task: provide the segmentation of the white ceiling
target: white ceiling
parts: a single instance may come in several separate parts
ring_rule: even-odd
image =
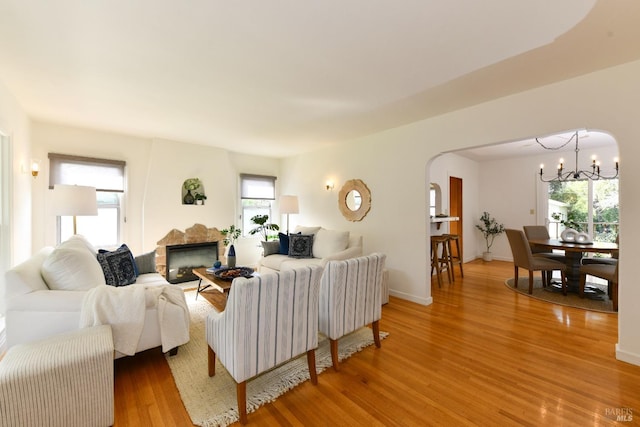
[[[640,13],[640,2],[633,0],[548,0],[526,1],[500,0],[401,0],[393,2],[376,0],[297,2],[289,0],[244,1],[200,0],[181,1],[173,0],[0,0],[0,79],[32,118],[141,136],[212,145],[236,151],[279,157],[315,149],[559,80],[640,58],[640,26],[635,22]]]
[[[560,157],[575,153],[576,145],[575,131],[578,131],[578,149],[583,152],[603,147],[613,147],[617,150],[616,141],[609,133],[593,130],[582,129],[551,135],[546,135],[535,138],[472,148],[453,152],[459,155],[479,162],[539,155],[552,152]]]

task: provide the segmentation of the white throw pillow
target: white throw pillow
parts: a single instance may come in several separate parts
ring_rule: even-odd
[[[52,252],[46,259],[41,268],[42,275],[50,290],[87,290],[99,285],[105,285],[105,279],[102,269],[95,256],[85,247],[79,247],[73,244],[61,245]]]
[[[324,258],[344,250],[347,248],[349,241],[349,231],[340,231],[321,229],[316,234],[313,243],[313,256],[316,258]]]
[[[322,228],[319,226],[310,227],[308,226],[297,226],[295,230],[295,233],[303,234],[308,235],[314,235]]]
[[[97,254],[97,250],[89,241],[86,237],[82,235],[77,234],[71,236],[67,241],[63,242],[60,246],[73,245],[82,245],[88,249],[92,254]]]

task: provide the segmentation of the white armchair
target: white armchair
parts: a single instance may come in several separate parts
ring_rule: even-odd
[[[242,278],[235,279],[231,288],[225,311],[221,313],[211,311],[206,320],[206,337],[208,344],[208,369],[209,377],[215,375],[215,363],[216,355],[237,383],[238,410],[241,423],[246,423],[247,416],[246,401],[246,381],[270,369],[306,352],[312,384],[317,384],[317,377],[315,365],[315,350],[318,345],[318,304],[320,280],[323,268],[316,266],[310,266],[246,279]]]
[[[330,339],[333,368],[338,371],[338,339],[368,324],[372,324],[373,336],[376,346],[380,348],[379,327],[379,322],[381,315],[383,273],[386,255],[377,253],[366,256],[340,261],[330,261],[326,266],[321,281],[319,316],[319,330]]]

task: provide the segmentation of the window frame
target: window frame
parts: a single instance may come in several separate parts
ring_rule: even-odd
[[[240,218],[242,234],[243,237],[250,237],[249,232],[254,228],[250,228],[250,220],[249,214],[252,217],[256,214],[256,210],[264,210],[269,217],[271,223],[273,221],[273,203],[276,199],[276,183],[277,177],[268,175],[248,174],[241,173],[240,176]],[[257,183],[266,183],[270,184],[270,192],[269,197],[261,197],[250,189],[247,185],[249,181],[253,181]],[[256,207],[255,204],[261,201],[269,205],[268,206]],[[249,209],[253,210],[252,215],[247,213]]]
[[[126,162],[121,160],[107,159],[55,153],[48,153],[49,165],[49,188],[53,189],[55,184],[80,185],[96,186],[96,193],[113,193],[119,202],[115,204],[102,205],[98,202],[98,212],[101,209],[116,209],[115,237],[116,241],[112,246],[117,247],[122,241],[122,234],[123,226],[126,221],[124,213],[124,209],[126,189]],[[71,178],[69,172],[65,177],[64,167],[70,165],[109,169],[114,171],[114,178],[109,185],[98,185],[93,182],[79,182],[79,177]],[[58,244],[62,241],[62,220],[59,215],[56,219],[56,240]],[[111,244],[104,244],[104,246],[111,247]]]
[[[598,236],[603,233],[597,230],[598,227],[601,227],[606,223],[594,222],[594,202],[596,194],[594,187],[598,182],[607,181],[617,181],[617,208],[619,213],[619,202],[620,198],[619,189],[619,178],[614,179],[590,180],[577,180],[585,183],[587,187],[586,197],[587,213],[587,220],[583,223],[587,233],[595,240],[601,241]],[[540,187],[542,192],[541,199],[544,203],[545,207],[542,211],[545,215],[544,222],[549,229],[552,238],[559,238],[560,234],[564,228],[560,221],[567,219],[563,213],[559,219],[552,218],[552,213],[550,207],[550,196],[549,192],[550,187],[549,183],[544,183]],[[617,223],[610,223],[609,227],[616,228],[616,236],[619,230],[619,219]]]

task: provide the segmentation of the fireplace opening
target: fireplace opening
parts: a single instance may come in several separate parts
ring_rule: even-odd
[[[203,267],[211,267],[218,259],[218,242],[206,242],[200,243],[174,245],[170,245],[166,246],[166,280],[173,284],[196,280],[199,279],[192,273],[192,269]]]

